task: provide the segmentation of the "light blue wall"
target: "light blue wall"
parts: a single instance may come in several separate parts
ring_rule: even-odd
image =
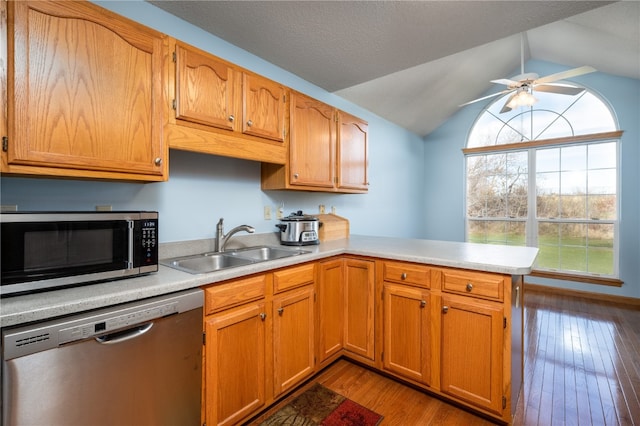
[[[640,298],[640,212],[640,80],[622,78],[598,72],[573,79],[600,94],[614,107],[623,134],[621,148],[621,206],[620,229],[620,277],[625,284],[620,288],[545,279],[527,278],[529,282],[574,289]],[[475,120],[489,101],[473,104],[464,108],[425,139],[425,182],[426,194],[424,219],[426,228],[425,238],[464,241],[465,214],[464,209],[464,157],[461,151],[465,146],[469,131]],[[525,66],[526,71],[546,75],[567,69],[554,64],[540,61],[529,61]]]
[[[112,205],[114,209],[158,210],[161,218],[159,242],[181,241],[213,237],[218,218],[224,217],[227,228],[244,223],[255,226],[259,233],[275,231],[276,220],[264,220],[263,206],[275,207],[283,203],[286,214],[298,209],[317,214],[319,204],[337,207],[337,213],[349,219],[352,233],[404,237],[419,237],[422,233],[421,213],[424,197],[421,186],[424,179],[422,170],[423,142],[421,138],[240,49],[142,1],[113,2],[98,2],[104,7],[263,75],[369,121],[370,149],[370,189],[367,195],[343,195],[286,191],[262,191],[260,187],[260,163],[235,159],[176,151],[170,151],[169,182],[145,184],[1,177],[0,182],[0,203],[17,204],[20,210],[93,210],[96,205]]]

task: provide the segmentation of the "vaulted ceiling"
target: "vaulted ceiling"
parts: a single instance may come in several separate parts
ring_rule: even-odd
[[[587,65],[610,74],[640,79],[640,2],[634,1],[376,1],[161,1],[151,3],[255,55],[420,135],[427,135],[454,114],[462,103],[477,98],[493,86],[489,81],[519,73],[521,37],[524,33],[525,61],[531,58],[560,64],[570,68]]]

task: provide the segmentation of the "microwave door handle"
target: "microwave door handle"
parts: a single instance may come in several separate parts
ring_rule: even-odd
[[[128,234],[128,257],[127,262],[126,269],[133,269],[134,263],[134,228],[135,222],[132,220],[127,220]]]

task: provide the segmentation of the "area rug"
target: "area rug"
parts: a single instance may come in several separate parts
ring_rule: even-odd
[[[361,405],[317,383],[264,421],[260,426],[314,426],[318,425],[327,426],[374,426],[379,424],[383,417]]]

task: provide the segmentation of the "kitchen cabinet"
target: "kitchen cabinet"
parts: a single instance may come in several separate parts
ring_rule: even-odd
[[[428,290],[394,283],[385,282],[383,292],[384,314],[384,326],[383,363],[384,369],[420,383],[429,384],[431,363],[430,358],[430,295]]]
[[[235,424],[264,405],[266,401],[266,386],[267,338],[268,326],[265,293],[268,277],[264,274],[205,288],[205,367],[204,388],[205,422],[210,425],[228,425]]]
[[[315,369],[314,350],[314,289],[312,285],[283,293],[273,299],[274,391],[275,397],[289,390],[313,373]]]
[[[286,146],[285,139],[288,122],[287,97],[288,90],[280,84],[236,66],[199,49],[176,40],[173,47],[175,66],[170,68],[168,79],[174,83],[174,87],[170,89],[168,103],[174,111],[168,111],[167,137],[170,148],[269,162],[284,163],[286,158]]]
[[[7,73],[7,98],[13,100],[7,104],[7,126],[2,153],[2,172],[10,174],[140,181],[161,181],[167,179],[168,150],[163,140],[164,111],[162,104],[164,86],[163,65],[167,52],[167,39],[164,35],[87,2],[45,2],[13,1],[2,3],[7,10],[7,25],[2,25],[8,43],[7,68],[2,67]]]
[[[443,295],[440,344],[441,356],[441,389],[443,393],[459,398],[480,407],[501,414],[503,407],[502,401],[503,395],[503,320],[504,316],[502,306],[489,302],[485,302],[469,297],[450,295]]]
[[[318,265],[317,295],[318,341],[318,362],[320,366],[327,364],[337,358],[342,352],[345,325],[344,316],[345,308],[343,287],[344,265],[344,260],[340,258],[321,262]]]
[[[344,291],[344,350],[351,356],[360,361],[368,363],[375,360],[375,262],[368,260],[346,257],[344,261],[344,277],[343,281]]]
[[[367,191],[369,183],[368,172],[368,122],[341,111],[337,113],[339,118],[338,127],[338,136],[337,163],[338,171],[337,188],[342,190]]]
[[[305,95],[292,91],[290,107],[290,133],[288,161],[284,166],[269,164],[262,164],[262,189],[287,189],[313,191],[351,193],[362,193],[368,190],[368,177],[367,173],[368,159],[368,127],[365,121],[339,111],[333,107]]]

